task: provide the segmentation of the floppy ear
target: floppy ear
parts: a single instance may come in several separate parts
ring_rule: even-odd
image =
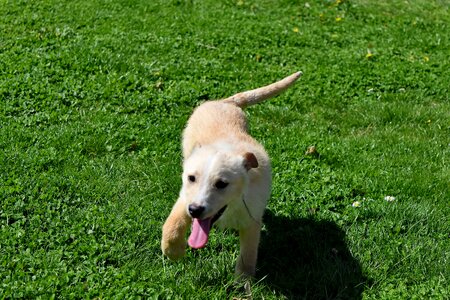
[[[199,149],[202,148],[202,145],[197,142],[192,146],[191,152],[190,150],[190,155]]]
[[[258,162],[256,157],[253,153],[249,152],[248,152],[243,155],[244,159],[244,166],[248,172],[251,168],[257,168],[258,166]]]
[[[183,158],[183,163],[189,158],[191,157],[193,153],[202,147],[201,144],[197,143],[194,143],[196,144],[190,146],[189,150],[185,153],[183,152],[184,157]]]

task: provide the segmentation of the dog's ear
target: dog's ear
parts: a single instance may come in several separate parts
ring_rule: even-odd
[[[202,145],[200,143],[196,142],[192,148],[191,154],[192,153],[201,148],[202,148]]]
[[[199,149],[203,146],[200,145],[202,144],[196,143],[193,145],[192,145],[190,149],[187,153],[186,157],[184,157],[183,163],[189,158]]]
[[[257,168],[258,166],[258,162],[256,157],[253,153],[249,152],[248,152],[243,155],[244,159],[244,167],[245,167],[247,171],[253,168]]]

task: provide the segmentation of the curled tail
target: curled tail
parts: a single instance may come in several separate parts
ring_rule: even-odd
[[[266,86],[252,90],[239,93],[232,96],[221,101],[228,103],[231,103],[239,107],[244,108],[251,105],[256,104],[279,94],[285,90],[293,84],[303,73],[299,71],[281,80]]]

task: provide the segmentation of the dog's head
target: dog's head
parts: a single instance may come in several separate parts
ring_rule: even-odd
[[[210,147],[198,147],[184,162],[182,197],[186,200],[186,208],[187,212],[194,220],[192,233],[188,243],[195,248],[201,248],[206,244],[209,231],[213,223],[223,212],[228,204],[233,201],[241,199],[248,183],[248,173],[250,169],[258,167],[258,162],[254,154],[249,152],[242,153],[238,153],[231,151],[218,150]]]
[[[217,212],[231,201],[241,198],[248,179],[248,172],[251,168],[255,168],[259,165],[254,154],[249,152],[243,153],[236,153],[211,149],[207,147],[198,147],[184,163],[183,182],[182,192],[187,202],[187,209],[191,217],[202,219],[213,217]]]

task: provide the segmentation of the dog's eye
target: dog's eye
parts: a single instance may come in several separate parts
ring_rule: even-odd
[[[223,189],[227,187],[228,185],[228,183],[221,180],[219,180],[215,183],[215,187],[218,189]]]
[[[189,181],[193,183],[194,182],[196,181],[196,177],[193,175],[189,175],[188,178]]]

